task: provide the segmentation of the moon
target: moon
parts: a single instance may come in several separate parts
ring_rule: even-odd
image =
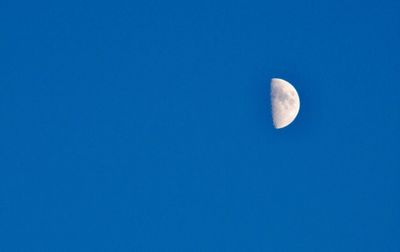
[[[276,78],[271,79],[271,96],[272,114],[273,124],[276,129],[284,128],[293,122],[297,116],[300,109],[300,99],[298,94],[296,90],[293,85],[286,81],[282,79]]]

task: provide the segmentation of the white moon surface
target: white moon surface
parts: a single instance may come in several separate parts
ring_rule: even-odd
[[[271,79],[271,95],[272,115],[273,123],[275,128],[278,129],[286,127],[294,121],[300,109],[300,99],[298,94],[295,88],[288,82],[282,79],[276,78]]]

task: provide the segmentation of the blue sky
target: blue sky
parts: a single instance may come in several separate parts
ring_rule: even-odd
[[[16,1],[2,0],[0,7],[0,251],[328,251],[400,251],[399,152],[400,130],[400,46],[400,1],[160,1]],[[301,98],[301,110],[293,124],[282,130],[273,129],[270,112],[269,81],[274,77],[286,79],[296,86]]]

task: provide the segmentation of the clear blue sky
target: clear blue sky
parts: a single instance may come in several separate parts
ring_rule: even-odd
[[[1,0],[0,9],[0,251],[250,251],[293,252],[331,251],[400,252],[400,132],[400,1],[217,1],[213,0],[197,1],[21,1]],[[270,112],[269,80],[274,77],[284,78],[295,85],[301,97],[301,110],[294,124],[280,131],[273,129]]]

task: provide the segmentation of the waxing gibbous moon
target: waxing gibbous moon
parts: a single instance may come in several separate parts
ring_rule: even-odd
[[[271,79],[271,95],[272,115],[273,123],[275,128],[278,129],[283,128],[287,126],[292,123],[298,114],[300,107],[300,101],[299,96],[295,88],[288,82],[282,79],[276,78]]]

